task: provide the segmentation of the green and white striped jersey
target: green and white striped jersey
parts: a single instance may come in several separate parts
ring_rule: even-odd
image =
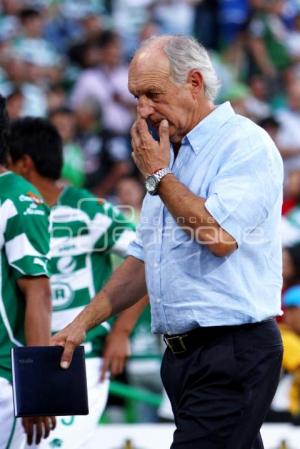
[[[10,350],[12,346],[24,344],[24,329],[25,301],[22,293],[17,285],[18,278],[25,276],[33,276],[48,275],[47,264],[47,255],[49,251],[49,224],[48,219],[49,211],[35,187],[19,176],[10,172],[0,174],[0,296],[0,376],[11,380]]]
[[[59,331],[72,321],[104,285],[112,273],[111,253],[116,253],[124,257],[128,246],[135,236],[134,225],[129,222],[119,211],[106,201],[98,199],[86,190],[68,186],[63,191],[56,205],[52,207],[50,215],[50,257],[52,301],[53,306],[52,325],[52,332]],[[104,339],[110,329],[110,324],[106,322],[88,332],[85,344],[86,356],[100,356]]]

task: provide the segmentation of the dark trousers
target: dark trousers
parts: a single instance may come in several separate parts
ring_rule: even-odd
[[[191,350],[180,354],[174,354],[169,347],[166,350],[162,361],[161,374],[164,386],[170,399],[175,419],[176,428],[171,449],[264,449],[259,431],[276,390],[279,378],[282,358],[282,343],[280,333],[274,320],[264,322],[239,326],[208,328],[199,328],[193,338],[197,338],[197,345],[193,344]]]

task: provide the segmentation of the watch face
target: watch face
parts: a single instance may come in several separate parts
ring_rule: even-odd
[[[148,192],[151,193],[155,192],[157,185],[157,181],[155,177],[154,176],[150,176],[146,179],[145,184],[145,186]]]

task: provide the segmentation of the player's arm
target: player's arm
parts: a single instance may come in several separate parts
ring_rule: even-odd
[[[61,366],[66,369],[71,362],[74,350],[84,339],[87,331],[114,315],[119,313],[134,304],[146,294],[146,290],[144,262],[130,255],[119,268],[114,273],[103,289],[97,294],[91,302],[76,318],[73,322],[52,338],[52,344],[64,346],[64,350],[61,361]]]
[[[145,296],[135,304],[121,313],[116,320],[110,332],[106,338],[103,354],[103,363],[101,371],[101,381],[105,380],[105,375],[108,369],[113,376],[120,374],[124,370],[124,366],[127,358],[130,354],[129,337],[139,317],[148,303],[148,296]]]
[[[20,289],[23,292],[26,304],[25,313],[25,322],[24,322],[26,342],[27,346],[45,346],[49,345],[50,338],[51,312],[51,296],[50,292],[49,281],[46,276],[30,277],[20,277],[17,282]]]
[[[25,302],[25,320],[24,324],[26,345],[30,346],[44,346],[49,345],[50,337],[51,311],[51,302],[49,282],[47,276],[29,277],[20,277],[17,282],[19,287],[24,294]],[[33,437],[35,434],[35,443],[39,444],[42,438],[47,438],[51,430],[55,428],[56,422],[55,417],[27,417],[22,419],[22,423],[27,436],[27,442],[30,446],[33,442]]]

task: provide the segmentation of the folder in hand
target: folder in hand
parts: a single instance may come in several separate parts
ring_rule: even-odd
[[[73,357],[71,365],[67,370],[60,367],[60,361],[63,350],[61,346],[49,346],[47,347],[14,347],[11,351],[11,356],[13,380],[14,411],[16,417],[31,416],[52,416],[75,415],[88,415],[88,401],[85,362],[84,349],[82,346],[76,348]]]

